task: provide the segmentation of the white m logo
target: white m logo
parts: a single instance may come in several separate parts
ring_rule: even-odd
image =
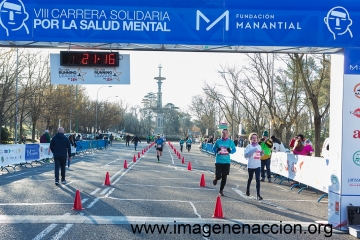
[[[225,18],[225,30],[228,31],[229,29],[229,11],[227,10],[220,16],[210,25],[205,29],[208,31],[222,19]],[[211,21],[203,14],[203,13],[198,10],[196,12],[196,30],[200,30],[200,17],[208,23]]]
[[[350,65],[350,70],[358,70],[359,66],[357,65],[354,66]]]

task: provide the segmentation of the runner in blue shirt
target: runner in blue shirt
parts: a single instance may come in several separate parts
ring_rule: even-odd
[[[236,148],[233,141],[228,138],[228,131],[227,129],[223,129],[222,134],[222,138],[217,140],[216,141],[213,146],[213,151],[216,155],[215,162],[215,177],[212,184],[216,185],[217,181],[221,179],[221,182],[219,194],[224,197],[223,190],[224,188],[226,183],[227,177],[227,175],[229,175],[231,159],[229,154],[232,154],[236,152]]]
[[[186,142],[186,147],[188,151],[189,152],[191,148],[191,145],[192,141],[189,137],[188,140]]]
[[[158,133],[157,137],[154,142],[155,142],[155,147],[157,151],[156,150],[158,162],[160,162],[159,157],[160,156],[162,156],[163,147],[164,143],[164,139],[159,137],[161,136]]]
[[[180,142],[180,149],[182,153],[183,148],[184,140],[182,139],[181,138],[179,144]]]

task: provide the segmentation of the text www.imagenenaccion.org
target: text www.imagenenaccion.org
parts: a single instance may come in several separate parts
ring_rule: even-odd
[[[283,224],[281,220],[278,224],[191,224],[177,224],[175,220],[173,224],[131,224],[132,232],[135,234],[170,234],[174,235],[187,234],[201,235],[204,237],[210,237],[211,235],[228,234],[283,234],[287,235],[296,234],[318,235],[322,234],[326,237],[332,237],[332,224],[323,225],[311,224],[305,227],[300,224]]]

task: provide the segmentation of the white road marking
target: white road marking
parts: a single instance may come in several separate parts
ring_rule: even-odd
[[[63,228],[52,237],[52,240],[57,240],[61,239],[61,237],[75,224],[66,224],[64,228]],[[81,215],[81,216],[85,214],[83,213],[78,214]]]
[[[272,220],[258,220],[236,219],[203,218],[189,218],[167,217],[154,217],[132,216],[109,216],[89,215],[85,216],[81,214],[77,215],[71,215],[64,217],[64,215],[11,215],[13,216],[0,215],[1,223],[9,223],[13,224],[15,222],[20,223],[25,220],[35,223],[51,223],[59,224],[64,223],[64,219],[67,224],[76,224],[80,223],[85,224],[106,224],[110,225],[119,224],[123,225],[126,224],[137,224],[141,223],[152,224],[156,223],[161,224],[173,224],[175,220],[178,225],[179,223],[192,224],[258,224],[261,226],[265,224],[280,224],[280,221]],[[286,221],[281,221],[282,225],[291,224],[289,225],[299,224],[304,227],[308,227],[314,224],[314,222]],[[125,202],[129,199],[124,199]],[[141,199],[145,201],[148,199]]]
[[[129,167],[128,168],[125,172],[123,172],[121,176],[112,183],[114,185],[128,172],[131,168],[137,164],[139,160],[141,160],[141,157],[138,161],[133,164]],[[100,198],[96,198],[85,208],[90,208],[96,204],[96,202],[98,202]],[[106,195],[109,196],[109,194]],[[111,192],[112,194],[112,191]]]
[[[97,203],[100,199],[101,198],[96,198],[85,208],[90,208],[96,204],[96,201]]]
[[[36,236],[37,237],[35,237],[31,240],[40,240],[44,237],[55,228],[58,224],[52,224],[50,225]]]
[[[234,188],[231,189],[236,192],[238,194],[243,198],[248,200],[250,198],[246,196],[238,189]]]
[[[122,184],[122,186],[133,186],[150,187],[167,188],[180,189],[197,190],[208,190],[213,191],[218,189],[209,188],[197,187],[190,188],[192,187],[183,187],[169,186],[153,185],[137,184]]]
[[[90,195],[95,195],[99,190],[100,192],[101,188],[99,188],[95,189],[92,193],[91,191]]]
[[[108,187],[106,188],[99,194],[102,195],[106,194],[107,191],[110,190],[111,187]]]
[[[52,224],[50,225],[36,236],[32,239],[35,240],[40,240],[44,237],[55,228],[58,224]],[[63,215],[68,216],[70,215],[70,213],[66,213]]]
[[[114,188],[112,188],[105,196],[107,199],[109,197],[111,193],[116,189]]]

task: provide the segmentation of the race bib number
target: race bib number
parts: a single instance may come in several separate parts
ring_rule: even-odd
[[[219,154],[224,155],[228,155],[229,154],[227,150],[227,148],[223,147],[222,146],[220,151]]]
[[[162,148],[162,145],[157,145],[157,148]]]
[[[256,160],[260,160],[261,155],[261,151],[257,150],[254,154],[254,159]]]
[[[187,143],[188,146],[192,144],[191,143]]]

